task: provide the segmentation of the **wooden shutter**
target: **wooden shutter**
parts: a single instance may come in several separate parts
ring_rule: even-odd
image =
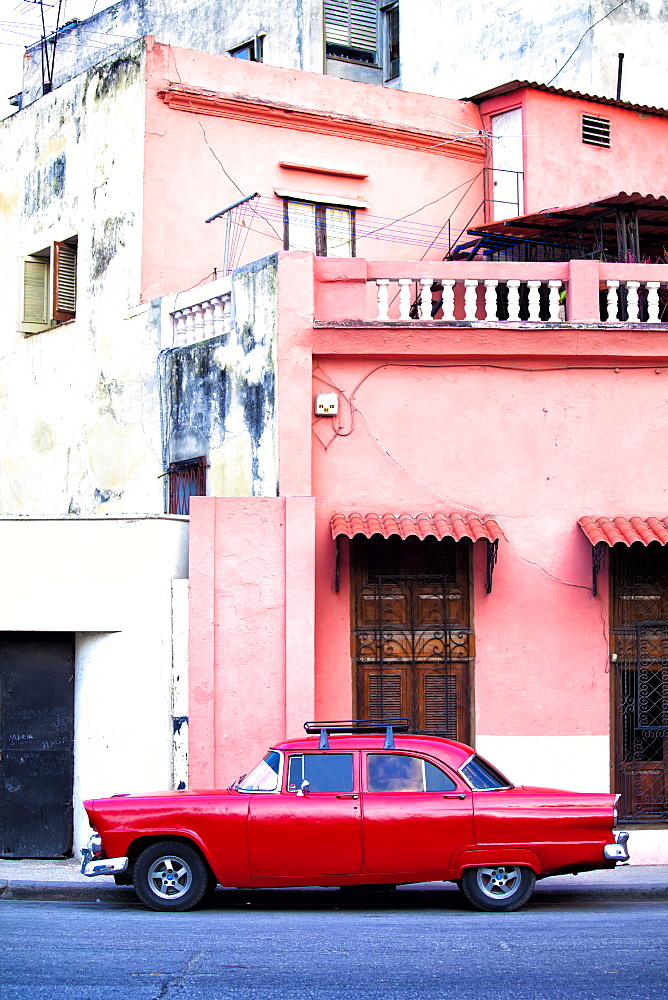
[[[49,322],[48,307],[49,290],[48,286],[49,264],[48,259],[37,257],[29,257],[24,260],[23,289],[23,305],[22,324],[43,328]]]
[[[76,314],[76,286],[77,248],[76,244],[60,242],[55,242],[53,248],[53,289],[54,319],[58,322],[63,322],[73,319]]]
[[[324,5],[325,29],[325,38],[326,44],[375,54],[377,45],[377,27],[378,9],[377,0],[325,0]]]

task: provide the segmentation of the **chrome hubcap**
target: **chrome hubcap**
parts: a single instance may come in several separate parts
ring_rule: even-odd
[[[149,869],[148,876],[148,882],[151,889],[160,898],[173,900],[185,895],[192,883],[192,873],[187,863],[180,858],[172,856],[164,856],[153,862]]]
[[[521,879],[521,873],[519,868],[515,866],[503,866],[499,867],[483,867],[478,870],[477,877],[478,886],[485,895],[493,899],[506,898],[513,894],[519,887]]]

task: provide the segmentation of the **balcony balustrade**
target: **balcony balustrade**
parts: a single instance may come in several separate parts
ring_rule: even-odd
[[[586,260],[558,262],[496,262],[470,261],[378,262],[359,260],[337,261],[321,258],[316,261],[316,320],[391,324],[401,324],[532,325],[668,325],[668,266],[653,264],[615,264]]]
[[[163,317],[166,312],[166,335],[163,340],[164,347],[178,347],[206,340],[229,332],[232,320],[231,309],[231,282],[228,276],[194,288],[163,300]]]

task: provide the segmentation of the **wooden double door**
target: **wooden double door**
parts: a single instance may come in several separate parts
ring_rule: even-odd
[[[468,742],[470,738],[470,711],[474,642],[471,626],[469,582],[470,541],[455,543],[453,539],[355,538],[352,547],[352,654],[357,718],[407,717],[412,720],[414,731],[440,735]]]

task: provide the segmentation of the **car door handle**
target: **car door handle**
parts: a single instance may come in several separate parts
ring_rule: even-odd
[[[449,794],[444,794],[443,797],[445,799],[458,799],[462,800],[466,798],[466,795],[463,793],[451,793]]]
[[[341,799],[358,799],[359,796],[356,794],[337,794],[336,798]]]

